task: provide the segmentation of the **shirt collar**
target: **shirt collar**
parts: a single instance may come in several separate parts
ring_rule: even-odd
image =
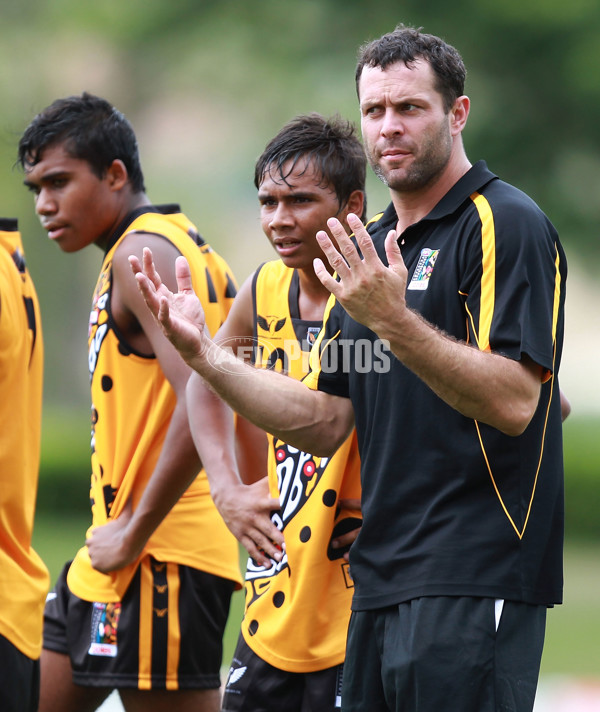
[[[479,190],[493,180],[499,178],[489,170],[485,161],[481,160],[476,163],[456,182],[427,215],[422,218],[420,222],[427,220],[438,220],[456,211],[464,201],[473,193]],[[393,229],[397,221],[397,215],[393,203],[390,203],[378,222],[378,227],[384,228],[389,225],[389,229]]]

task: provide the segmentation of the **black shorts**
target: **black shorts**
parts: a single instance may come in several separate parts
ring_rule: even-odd
[[[341,690],[343,670],[343,664],[322,670],[308,673],[297,673],[287,672],[272,666],[263,660],[250,649],[240,634],[227,679],[222,705],[222,712],[335,712],[341,710]]]
[[[70,656],[75,684],[101,687],[175,690],[182,689],[212,689],[220,687],[220,668],[222,661],[222,640],[235,582],[185,566],[157,561],[150,556],[143,560],[122,601],[118,603],[91,603],[74,596],[67,587],[66,579],[69,563],[65,566],[53,590],[48,596],[44,613],[44,648]]]
[[[40,665],[39,660],[33,660],[25,655],[7,639],[0,634],[0,709],[4,712],[36,712],[38,708],[40,685]]]
[[[349,627],[343,691],[343,712],[416,712],[439,712],[443,710],[459,710],[463,712],[531,712],[534,703],[545,632],[546,607],[484,598],[456,597],[424,597],[379,610],[353,612]]]

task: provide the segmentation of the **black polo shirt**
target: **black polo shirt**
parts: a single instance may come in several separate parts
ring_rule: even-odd
[[[401,237],[401,251],[408,270],[406,304],[444,332],[483,350],[491,350],[518,361],[525,353],[547,371],[537,411],[523,435],[513,438],[464,416],[443,402],[428,386],[400,363],[372,331],[351,319],[332,296],[319,342],[320,364],[305,380],[310,387],[352,399],[361,456],[364,524],[351,552],[351,571],[356,585],[353,609],[377,608],[426,595],[467,595],[509,599],[549,606],[562,601],[563,483],[562,434],[558,372],[562,346],[566,260],[554,227],[530,198],[491,173],[480,161],[452,188],[426,217],[405,230]],[[392,204],[368,226],[376,247],[385,264],[384,238],[398,220]]]

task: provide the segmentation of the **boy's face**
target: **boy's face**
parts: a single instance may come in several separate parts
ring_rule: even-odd
[[[317,231],[327,229],[326,220],[334,215],[343,219],[335,192],[332,187],[323,185],[320,173],[315,171],[311,162],[300,159],[291,173],[283,180],[274,165],[272,173],[267,170],[260,184],[258,192],[262,228],[285,265],[292,268],[312,270],[313,258],[324,256],[315,238]],[[289,165],[284,163],[282,174],[286,175]]]
[[[112,187],[111,172],[107,171],[105,177],[100,178],[92,172],[89,162],[69,156],[62,144],[48,146],[42,153],[38,163],[25,169],[25,184],[34,194],[35,209],[50,239],[56,242],[64,252],[75,252],[93,243],[102,247],[118,223],[120,208],[118,194]]]

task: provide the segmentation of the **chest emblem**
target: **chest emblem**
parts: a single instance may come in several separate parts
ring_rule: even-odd
[[[265,316],[257,315],[257,321],[258,325],[263,331],[267,332],[272,335],[281,330],[285,324],[287,318],[279,318],[276,316]]]
[[[306,340],[309,347],[312,347],[317,339],[321,329],[321,327],[317,327],[309,326],[307,330]]]
[[[430,279],[437,259],[440,251],[439,249],[435,250],[428,248],[422,248],[419,260],[415,269],[411,280],[406,289],[422,291],[428,288]]]

